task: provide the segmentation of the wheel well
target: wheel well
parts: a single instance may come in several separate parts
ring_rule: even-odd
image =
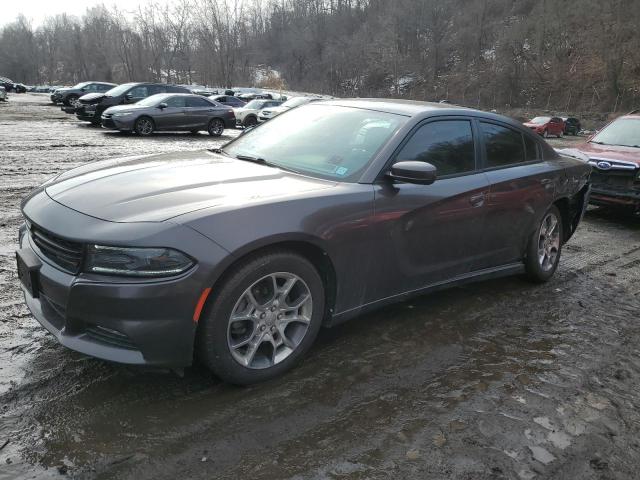
[[[571,198],[565,197],[561,198],[555,201],[554,204],[560,212],[563,226],[563,237],[562,242],[565,243],[571,238],[577,227],[582,217],[582,211],[584,204],[584,197],[587,191],[588,187],[585,187]]]
[[[326,252],[321,248],[309,242],[303,241],[284,241],[258,248],[243,255],[230,264],[218,278],[212,287],[212,291],[215,292],[219,290],[219,286],[224,283],[237,264],[245,261],[249,258],[265,254],[276,250],[293,252],[302,256],[312,263],[320,275],[325,287],[325,309],[324,322],[327,323],[334,310],[337,288],[337,282],[335,269],[331,260]]]

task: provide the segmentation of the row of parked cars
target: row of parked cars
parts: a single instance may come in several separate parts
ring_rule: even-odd
[[[140,135],[149,135],[155,131],[166,130],[183,130],[195,133],[204,129],[214,136],[222,135],[225,128],[242,127],[250,127],[270,119],[282,112],[299,105],[320,99],[315,97],[297,97],[289,99],[279,94],[267,92],[247,92],[237,93],[227,90],[223,94],[215,93],[209,96],[203,96],[204,90],[186,86],[157,83],[136,82],[119,85],[107,82],[90,81],[80,83],[72,87],[59,88],[50,95],[52,103],[62,104],[62,110],[69,114],[75,114],[79,120],[102,126],[109,129],[134,132]]]
[[[553,136],[560,138],[564,135],[577,135],[582,130],[580,120],[574,117],[539,116],[524,123],[525,126],[546,138]]]

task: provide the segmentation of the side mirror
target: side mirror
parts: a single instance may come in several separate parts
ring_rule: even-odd
[[[168,107],[167,103],[165,103],[163,102],[158,105],[159,110],[160,109],[164,109]]]
[[[132,93],[127,93],[125,96],[125,97],[127,100],[131,100],[133,97]]]
[[[437,176],[437,171],[436,167],[429,163],[420,161],[401,161],[393,164],[387,175],[391,179],[408,183],[427,185],[434,183]]]

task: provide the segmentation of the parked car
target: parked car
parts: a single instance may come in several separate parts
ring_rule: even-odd
[[[195,94],[157,94],[146,98],[132,105],[123,105],[111,107],[104,111],[101,117],[102,127],[122,131],[132,131],[140,135],[149,135],[156,131],[190,131],[194,133],[205,129],[212,136],[221,136],[225,128],[235,128],[235,117],[232,109]]]
[[[618,118],[607,125],[584,143],[575,148],[587,156],[593,168],[593,172],[591,176],[592,192],[590,200],[591,204],[613,207],[619,207],[634,211],[640,211],[640,111]]]
[[[10,79],[9,78],[0,76],[0,86],[4,87],[6,92],[10,92],[13,90],[14,82]]]
[[[274,107],[266,108],[258,113],[258,120],[260,123],[269,120],[274,117],[286,111],[299,106],[316,101],[321,100],[321,98],[315,97],[310,97],[303,96],[299,97],[295,97],[290,99],[278,106]]]
[[[200,85],[180,85],[188,89],[191,93],[203,96],[208,97],[217,93],[217,90],[215,89]]]
[[[528,122],[524,123],[525,126],[546,138],[551,135],[562,137],[564,133],[564,123],[560,117],[552,117],[542,116],[540,117],[536,117]]]
[[[13,86],[13,91],[16,93],[26,93],[27,91],[27,86],[21,83],[15,83]]]
[[[282,104],[283,102],[278,100],[274,100],[256,99],[257,100],[252,100],[244,106],[239,108],[234,109],[237,125],[246,127],[255,126],[258,122],[258,114],[262,109],[276,107]]]
[[[579,119],[574,117],[563,117],[562,119],[564,123],[564,135],[577,135],[581,130],[581,124]]]
[[[139,365],[190,366],[195,354],[222,379],[246,385],[276,377],[295,365],[311,347],[322,325],[330,326],[389,303],[470,281],[525,272],[535,283],[549,280],[557,269],[562,248],[579,225],[588,196],[590,165],[570,157],[562,157],[528,129],[505,117],[469,109],[417,102],[360,99],[310,103],[291,110],[241,135],[220,149],[162,154],[89,163],[53,178],[32,192],[21,204],[25,222],[19,231],[18,270],[28,307],[39,322],[67,347],[102,359]]]
[[[236,108],[240,108],[245,106],[246,104],[245,102],[234,96],[230,95],[213,95],[208,98],[218,103]]]
[[[101,123],[101,117],[103,112],[110,107],[123,104],[133,104],[152,95],[160,93],[191,93],[187,88],[174,85],[154,83],[126,83],[118,86],[104,93],[90,93],[79,98],[78,103],[76,107],[63,107],[63,110],[75,113],[77,118],[82,121],[90,122],[97,125]]]
[[[4,86],[0,86],[0,101],[7,101],[7,95],[6,90]]]
[[[72,87],[62,87],[55,90],[50,96],[52,103],[62,103],[67,106],[75,106],[79,98],[89,93],[103,93],[117,86],[115,83],[102,82],[88,81],[79,83]]]

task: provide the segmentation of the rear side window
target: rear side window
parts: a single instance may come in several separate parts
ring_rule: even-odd
[[[134,98],[145,98],[150,95],[149,94],[148,87],[149,86],[143,85],[132,88],[128,93]]]
[[[526,161],[534,161],[539,159],[538,151],[537,142],[536,142],[528,136],[524,135]]]
[[[447,120],[431,122],[419,128],[405,145],[397,156],[396,161],[421,161],[430,163],[436,167],[438,176],[466,173],[475,170],[475,154],[472,130],[470,120]]]
[[[211,103],[203,98],[195,97],[186,97],[186,106],[189,107],[211,107],[212,105]]]
[[[507,166],[525,162],[525,152],[522,133],[512,130],[512,129],[492,124],[481,122],[480,126],[484,140],[486,150],[487,166],[489,168]]]

